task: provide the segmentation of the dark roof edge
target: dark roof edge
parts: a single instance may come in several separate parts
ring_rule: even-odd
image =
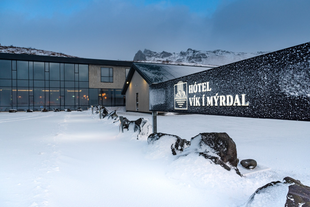
[[[133,63],[127,76],[124,84],[123,87],[121,94],[124,95],[125,95],[128,88],[129,84],[130,83],[135,71],[137,71],[142,77],[149,85],[153,83],[142,73],[143,72],[139,70],[135,63]],[[127,83],[128,81],[128,85]]]
[[[50,56],[36,55],[20,54],[4,53],[0,53],[0,59],[20,60],[27,61],[49,62],[69,63],[82,64],[106,65],[113,66],[118,66],[131,67],[133,61],[128,61],[110,60],[94,59],[74,57],[60,57]]]

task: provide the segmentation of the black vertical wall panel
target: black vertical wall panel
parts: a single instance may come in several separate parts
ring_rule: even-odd
[[[155,111],[165,111],[185,113],[197,113],[217,115],[223,115],[247,117],[270,118],[296,120],[310,120],[310,42],[304,44],[259,56],[198,73],[150,86],[150,96],[150,110]],[[188,101],[194,95],[202,98],[203,95],[210,97],[215,96],[237,95],[241,98],[241,94],[246,94],[246,102],[249,102],[249,106],[192,106],[188,105],[188,110],[174,110],[174,85],[180,81],[186,82],[188,86],[204,82],[208,82],[212,90],[207,92],[199,92],[191,94],[187,93],[188,97]]]

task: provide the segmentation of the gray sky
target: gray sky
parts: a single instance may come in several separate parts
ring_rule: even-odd
[[[176,52],[184,51],[188,48],[204,50],[224,49],[238,52],[273,51],[310,41],[310,0],[304,0],[185,0],[170,0],[164,1],[154,0],[37,0],[0,0],[0,45],[11,45],[25,47],[30,47],[64,53],[81,57],[92,58],[123,60],[132,60],[137,50],[149,49],[159,52],[163,51]]]

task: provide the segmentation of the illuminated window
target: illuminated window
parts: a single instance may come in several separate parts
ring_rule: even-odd
[[[113,81],[113,68],[101,68],[101,82],[108,82],[112,83]]]

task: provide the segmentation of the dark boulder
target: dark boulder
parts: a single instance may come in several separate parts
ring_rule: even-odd
[[[60,112],[60,109],[58,108],[54,108],[53,111],[56,112]]]
[[[227,133],[201,133],[191,139],[191,143],[195,142],[196,139],[198,142],[198,146],[197,146],[200,150],[200,152],[206,152],[210,151],[215,154],[218,155],[223,162],[228,163],[236,168],[239,161],[237,157],[237,151],[235,142],[231,139]]]
[[[234,169],[238,175],[242,176],[237,166],[239,161],[237,157],[237,151],[235,142],[229,137],[227,133],[201,133],[191,139],[191,145],[190,150],[196,152],[201,156],[212,161],[212,162],[221,166],[225,169],[228,170]]]
[[[170,147],[171,147],[171,151],[173,155],[176,155],[181,153],[186,148],[190,146],[190,141],[184,140],[186,139],[181,139],[179,136],[175,135],[168,134],[164,133],[151,133],[147,139],[148,144],[152,144],[160,139],[165,137],[174,138],[175,140]]]
[[[107,115],[108,119],[117,120],[118,118],[118,114],[117,116],[116,110],[115,110],[111,112]]]
[[[285,207],[300,207],[298,206],[306,207],[310,207],[310,187],[308,186],[303,185],[299,180],[296,180],[290,177],[285,177],[284,180],[285,183],[289,183],[290,184],[286,202]]]
[[[71,110],[72,109],[68,108],[64,110],[67,112],[71,112]]]
[[[138,131],[140,132],[142,127],[141,125],[144,119],[142,118],[136,119],[138,120],[132,121],[129,120],[125,117],[123,117],[123,129],[127,129],[128,130],[132,127],[134,131],[134,132]]]
[[[16,113],[18,111],[15,109],[9,109],[9,113]]]
[[[44,108],[40,111],[43,112],[47,112],[49,111],[45,108]]]
[[[83,112],[82,111],[84,110],[80,107],[78,107],[77,111]]]
[[[31,109],[27,109],[27,112],[33,112],[33,110]]]
[[[257,162],[253,159],[245,159],[247,160],[242,160],[240,163],[244,168],[249,169],[253,169],[257,166]]]
[[[105,118],[109,113],[107,109],[106,109],[103,105],[100,109],[101,118]]]
[[[299,180],[296,180],[290,177],[286,177],[281,181],[274,181],[267,184],[257,189],[254,194],[252,194],[246,206],[251,207],[256,198],[256,195],[263,193],[269,193],[271,192],[267,189],[274,188],[286,187],[288,188],[288,192],[286,196],[286,200],[285,207],[310,207],[310,187],[308,186],[303,185]],[[278,199],[282,199],[280,198],[275,198]],[[275,194],[273,197],[276,196]],[[260,199],[262,198],[261,196]]]

